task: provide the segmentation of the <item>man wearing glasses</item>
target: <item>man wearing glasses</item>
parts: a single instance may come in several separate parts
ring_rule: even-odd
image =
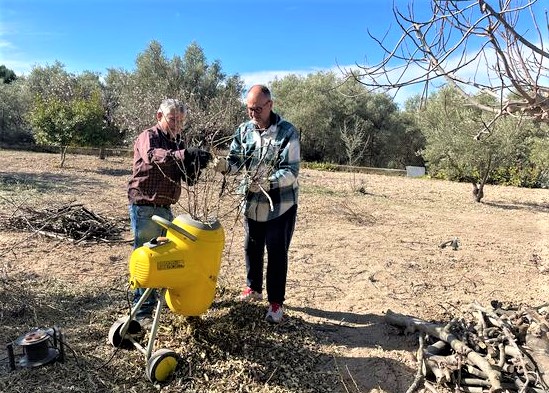
[[[195,148],[187,148],[183,145],[181,135],[187,111],[183,103],[175,99],[164,99],[161,104],[156,114],[157,124],[141,133],[137,138],[134,145],[133,172],[128,185],[129,211],[132,231],[134,236],[134,249],[153,239],[164,235],[164,229],[150,219],[154,214],[171,221],[174,217],[170,206],[179,200],[181,193],[181,184],[193,185],[197,180],[201,169],[205,168],[212,155],[209,152]],[[137,316],[137,320],[144,320],[151,316],[156,300],[151,296],[139,310]],[[135,303],[143,293],[144,289],[136,289],[134,301]]]
[[[243,171],[247,174],[239,190],[245,195],[243,205],[246,235],[245,242],[246,280],[247,286],[241,296],[242,301],[262,300],[264,253],[267,248],[266,289],[269,305],[265,320],[272,323],[282,322],[288,266],[288,251],[295,227],[298,199],[298,177],[300,161],[300,148],[298,132],[294,126],[272,111],[273,103],[269,89],[262,85],[254,85],[249,89],[246,100],[247,110],[250,120],[241,124],[235,132],[228,157],[219,159],[215,166],[216,170],[225,174],[232,174]]]

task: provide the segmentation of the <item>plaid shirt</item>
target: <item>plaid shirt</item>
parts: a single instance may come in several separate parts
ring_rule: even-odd
[[[228,157],[229,167],[228,173],[235,173],[239,171],[245,171],[246,175],[239,189],[241,193],[245,195],[244,204],[244,215],[253,220],[263,222],[271,220],[280,216],[298,203],[298,177],[300,161],[300,149],[299,136],[295,127],[275,113],[271,113],[271,126],[267,129],[260,131],[252,121],[242,123],[237,129],[232,140]],[[248,191],[249,183],[255,179],[268,179],[270,183],[269,198],[262,192],[253,193]]]
[[[169,205],[176,203],[181,195],[181,182],[184,178],[181,147],[173,140],[168,137],[159,127],[155,126],[142,132],[137,138],[134,144],[133,173],[128,185],[128,196],[130,204],[146,204]]]

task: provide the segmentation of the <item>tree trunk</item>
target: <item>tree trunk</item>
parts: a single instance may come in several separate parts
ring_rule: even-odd
[[[68,148],[68,146],[61,146],[60,150],[61,156],[60,163],[60,167],[63,168],[66,157],[66,153]]]
[[[483,188],[484,184],[481,182],[478,186],[475,180],[474,182],[472,182],[473,187],[473,191],[472,192],[476,202],[480,202],[482,199],[484,195],[483,192]]]
[[[476,202],[481,202],[484,196],[483,188],[488,178],[492,168],[492,159],[493,157],[491,153],[488,158],[487,166],[484,169],[484,171],[481,178],[479,182],[479,183],[478,187],[475,181],[473,184],[473,194],[475,197]]]

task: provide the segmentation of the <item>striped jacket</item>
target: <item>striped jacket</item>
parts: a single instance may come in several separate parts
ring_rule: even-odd
[[[243,122],[237,129],[230,146],[230,150],[228,158],[229,168],[228,173],[235,173],[243,171],[245,175],[238,191],[245,195],[243,208],[245,216],[253,220],[264,222],[278,217],[298,203],[298,194],[299,190],[298,179],[300,160],[300,147],[298,131],[293,125],[276,114],[271,112],[271,126],[267,129],[260,131],[252,121]],[[255,179],[259,180],[268,179],[270,186],[268,197],[262,192],[253,193],[248,191],[248,185]]]

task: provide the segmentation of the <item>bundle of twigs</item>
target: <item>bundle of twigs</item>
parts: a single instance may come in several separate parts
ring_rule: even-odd
[[[125,224],[111,218],[104,217],[88,209],[81,204],[77,203],[71,203],[58,207],[53,207],[37,210],[28,206],[19,206],[17,210],[10,216],[2,220],[1,226],[5,229],[13,230],[15,229],[35,232],[45,236],[69,240],[76,243],[87,242],[102,242],[117,241],[121,239],[121,234],[125,229]]]
[[[413,387],[409,392],[415,391],[423,380],[426,391],[437,392],[437,387],[441,389],[447,388],[460,392],[549,392],[549,325],[546,315],[547,307],[515,307],[502,308],[499,302],[493,301],[491,307],[486,308],[474,303],[463,317],[453,319],[446,325],[428,322],[417,318],[395,313],[388,309],[386,315],[387,323],[405,328],[409,331],[418,331],[423,333],[428,341],[424,347],[422,336],[418,353],[418,371]]]

